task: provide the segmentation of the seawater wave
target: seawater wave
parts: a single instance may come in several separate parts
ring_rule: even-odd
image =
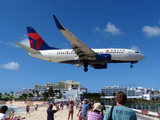
[[[7,104],[3,104],[7,106],[8,106],[8,110],[6,114],[7,117],[9,115],[9,111],[14,110],[16,112],[13,114],[17,114],[24,113],[25,109],[26,108],[15,106],[9,105]],[[0,107],[2,106],[4,105],[0,105]]]

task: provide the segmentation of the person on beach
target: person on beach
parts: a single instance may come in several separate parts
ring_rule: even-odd
[[[61,109],[62,105],[61,107],[61,102],[59,102],[58,104],[60,111]]]
[[[124,106],[127,102],[127,95],[124,93],[120,91],[120,92],[117,93],[116,98],[116,102],[117,106],[113,106],[109,108],[106,112],[104,119],[105,120],[111,119],[116,120],[137,120],[137,117],[134,111],[131,109],[125,106]],[[111,114],[112,112],[112,116]]]
[[[26,108],[26,117],[28,113],[29,115],[30,117],[30,114],[29,109],[30,109],[28,105]]]
[[[52,110],[53,106],[54,105],[50,104],[48,109],[47,112],[47,120],[54,120],[54,113],[55,113],[59,110],[58,106],[55,105],[56,109],[57,110]]]
[[[61,107],[63,111],[63,107],[64,105],[61,101]]]
[[[8,109],[8,107],[4,105],[4,107],[3,105],[0,109],[0,120],[12,120],[14,115],[14,111],[10,112],[9,110],[9,116],[7,117],[5,117],[5,115]]]
[[[78,120],[82,120],[82,107],[80,107],[79,110],[78,115],[77,113]]]
[[[11,120],[20,120],[25,119],[25,117],[17,116],[19,117],[15,116],[14,119]]]
[[[101,103],[95,103],[94,106],[93,110],[89,111],[87,115],[88,119],[89,120],[103,120],[103,109],[102,111],[103,105],[102,107]],[[101,112],[101,113],[100,114],[100,112]]]
[[[71,115],[71,120],[73,120],[73,118],[74,108],[73,110],[75,103],[76,99],[76,97],[74,101],[70,101],[69,97],[68,96],[69,104],[69,109],[68,120],[69,120],[69,119]]]
[[[36,111],[38,107],[38,106],[36,103],[35,108]]]
[[[78,102],[76,102],[75,107],[76,105],[76,109],[78,109]]]
[[[87,120],[87,113],[89,109],[89,105],[87,103],[87,99],[84,99],[84,104],[82,110],[82,118],[83,120]]]
[[[78,105],[79,108],[82,107],[82,101],[80,101],[80,103]]]
[[[69,103],[67,101],[66,106],[69,110]]]
[[[92,104],[90,100],[89,103],[89,110],[90,110],[94,109],[92,108]]]

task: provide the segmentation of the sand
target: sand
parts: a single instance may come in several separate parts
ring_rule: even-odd
[[[47,107],[39,107],[37,111],[34,111],[30,112],[30,117],[27,113],[27,117],[26,114],[26,113],[16,115],[19,116],[25,117],[27,118],[24,120],[47,120],[47,111],[46,113]],[[69,110],[65,107],[64,106],[64,110],[60,110],[56,113],[54,115],[54,119],[57,120],[68,120],[68,112]],[[78,120],[78,117],[76,116],[78,112],[78,108],[77,111],[74,107],[74,113],[73,120]],[[31,110],[33,110],[33,107],[31,107]],[[56,107],[52,108],[55,109],[55,108]]]
[[[28,113],[26,117],[26,113],[25,111],[21,111],[25,113],[20,114],[16,114],[15,116],[19,116],[27,118],[23,120],[47,120],[47,111],[46,113],[47,109],[47,105],[39,105],[38,109],[37,110],[37,111],[34,110],[34,106],[32,104],[30,107],[30,117]],[[63,110],[59,110],[58,112],[54,114],[54,119],[57,120],[68,120],[68,112],[69,110],[65,105]],[[74,109],[73,120],[78,120],[78,117],[76,116],[79,110],[75,108]],[[20,104],[13,104],[12,102],[12,105],[22,106],[20,107],[25,106],[26,108],[26,105]],[[56,109],[54,105],[53,110]],[[71,118],[69,119],[71,120]]]

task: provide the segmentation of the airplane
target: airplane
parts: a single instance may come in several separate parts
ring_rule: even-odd
[[[61,49],[49,46],[39,35],[32,27],[27,27],[28,34],[30,45],[30,47],[29,47],[17,42],[14,42],[17,44],[29,53],[30,56],[33,57],[52,62],[59,63],[72,64],[76,65],[76,67],[84,66],[84,71],[86,72],[88,71],[88,67],[89,65],[95,69],[106,69],[108,63],[131,63],[130,67],[133,68],[133,64],[145,58],[146,57],[142,54],[134,50],[128,49],[112,48],[96,49],[92,49],[90,48],[86,45],[62,25],[59,21],[55,15],[53,15],[53,17],[55,21],[57,27],[68,40],[72,45],[71,44],[72,49]]]

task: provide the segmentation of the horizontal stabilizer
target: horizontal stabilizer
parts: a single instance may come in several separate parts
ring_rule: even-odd
[[[27,52],[32,53],[40,53],[40,52],[36,50],[22,44],[17,42],[15,42],[15,43],[27,51]]]

